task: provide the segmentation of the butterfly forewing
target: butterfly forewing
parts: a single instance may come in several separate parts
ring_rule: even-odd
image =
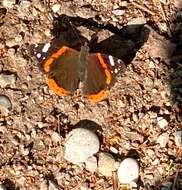
[[[126,69],[126,65],[125,64],[122,60],[117,58],[110,55],[102,54],[102,57],[107,65],[110,71],[111,71],[112,77],[113,82],[115,78],[123,74]]]

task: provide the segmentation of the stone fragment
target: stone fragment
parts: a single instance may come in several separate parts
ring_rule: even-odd
[[[12,108],[12,104],[10,100],[7,96],[3,95],[0,95],[0,109],[3,108],[1,109],[9,110],[9,112]]]
[[[165,133],[164,133],[160,135],[157,140],[157,144],[158,142],[162,148],[166,147],[167,142],[168,144],[169,138],[169,134]]]
[[[15,84],[16,80],[16,76],[13,74],[7,74],[1,73],[0,76],[0,86],[3,88],[9,85],[11,85]]]

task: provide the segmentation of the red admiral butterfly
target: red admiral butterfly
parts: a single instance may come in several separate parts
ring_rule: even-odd
[[[103,100],[108,94],[109,87],[112,85],[116,74],[117,74],[125,69],[125,65],[122,60],[115,58],[111,56],[99,53],[89,53],[89,47],[86,45],[82,46],[80,51],[70,48],[66,46],[63,46],[55,51],[48,55],[48,52],[51,47],[50,43],[43,45],[42,52],[34,52],[38,60],[42,61],[42,67],[46,75],[47,79],[47,83],[50,88],[57,94],[63,96],[73,95],[77,89],[81,89],[81,95],[88,99],[92,102],[97,102]]]

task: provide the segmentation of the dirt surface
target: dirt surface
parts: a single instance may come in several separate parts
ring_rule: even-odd
[[[117,0],[90,0],[44,1],[34,0],[30,1],[20,0],[1,0],[0,11],[0,68],[1,74],[12,75],[16,78],[12,83],[3,85],[1,80],[0,94],[8,97],[12,104],[12,109],[1,109],[0,125],[0,183],[4,188],[13,190],[38,189],[63,189],[67,190],[88,189],[98,190],[103,189],[113,189],[113,177],[105,177],[97,172],[91,173],[82,166],[77,166],[66,161],[63,157],[65,136],[77,125],[87,125],[92,122],[101,129],[97,131],[101,143],[100,151],[111,152],[109,147],[115,147],[119,152],[113,155],[116,160],[120,161],[127,157],[134,157],[140,164],[140,177],[137,183],[139,190],[152,189],[157,190],[169,183],[169,189],[182,189],[180,182],[182,154],[181,145],[175,142],[175,132],[181,129],[182,97],[182,52],[181,48],[182,36],[182,4],[180,0],[155,0],[149,1],[135,0]],[[36,43],[40,45],[50,41],[56,48],[64,44],[79,50],[85,41],[89,44],[91,52],[100,52],[112,55],[123,60],[126,65],[126,71],[118,77],[106,100],[96,103],[91,103],[86,100],[72,97],[60,97],[48,88],[44,75],[37,60],[31,55],[31,49]],[[166,143],[160,142],[160,135],[167,137]]]

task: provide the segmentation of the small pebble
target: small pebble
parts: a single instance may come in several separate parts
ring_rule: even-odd
[[[98,167],[99,173],[100,173],[105,176],[112,176],[112,172],[116,170],[116,163],[112,155],[107,153],[100,153],[99,156]]]
[[[55,13],[59,11],[61,7],[61,5],[59,4],[54,4],[52,7],[52,11]]]
[[[83,183],[80,187],[79,190],[90,190],[90,188],[89,188],[87,183]]]
[[[7,96],[1,95],[0,96],[0,107],[10,111],[12,108],[12,104],[10,100]]]
[[[164,133],[160,135],[157,140],[157,144],[158,142],[162,148],[166,147],[167,142],[168,144],[169,138],[169,134],[165,133]]]
[[[15,40],[17,43],[21,42],[23,38],[22,37],[21,35],[17,35],[15,38]]]
[[[176,131],[174,135],[175,137],[175,142],[177,146],[182,146],[182,131]]]
[[[135,159],[131,158],[127,158],[123,160],[120,165],[117,173],[118,174],[118,178],[120,183],[128,184],[132,183],[132,182],[137,180],[139,176],[139,167],[138,163]]]
[[[132,116],[133,121],[135,122],[139,121],[137,120],[139,119],[137,114],[135,113],[133,113]]]
[[[31,6],[32,2],[31,2],[27,0],[21,0],[20,5],[19,5],[22,12],[26,12],[29,7]]]
[[[126,10],[117,9],[115,10],[113,10],[112,13],[117,16],[119,16],[124,15],[125,11]]]
[[[15,0],[3,0],[2,5],[6,8],[13,8],[13,4],[14,6],[16,2]]]
[[[51,134],[51,138],[53,142],[57,144],[60,143],[61,145],[62,140],[60,134],[56,132],[54,132]]]
[[[21,86],[21,87],[23,90],[27,90],[28,88],[28,84],[27,83],[23,83]]]
[[[45,31],[44,32],[47,37],[50,37],[51,35],[51,30],[49,29],[45,29]]]
[[[111,145],[110,150],[111,152],[115,154],[118,154],[119,151],[117,151],[119,150],[114,147],[112,146]]]
[[[143,17],[136,17],[138,18],[134,18],[130,20],[127,24],[128,25],[142,25],[146,24],[146,19]]]
[[[59,189],[54,183],[49,180],[49,185],[48,189],[51,190],[59,190]]]
[[[92,157],[89,157],[85,163],[86,165],[86,169],[91,172],[96,172],[97,168],[97,158],[94,156],[90,156]]]
[[[8,85],[13,85],[16,81],[16,76],[13,74],[9,74],[11,75],[1,73],[0,76],[0,86],[3,88],[7,86]]]
[[[84,162],[86,162],[88,158],[98,152],[100,145],[99,140],[95,133],[94,133],[90,130],[82,128],[76,128],[78,129],[73,129],[68,135],[65,141],[65,152],[64,157],[66,160],[76,164]]]
[[[162,117],[158,117],[157,120],[157,122],[160,128],[163,128],[167,126],[168,124],[167,120]]]
[[[14,56],[16,51],[15,50],[14,48],[8,48],[8,55],[10,56]]]

